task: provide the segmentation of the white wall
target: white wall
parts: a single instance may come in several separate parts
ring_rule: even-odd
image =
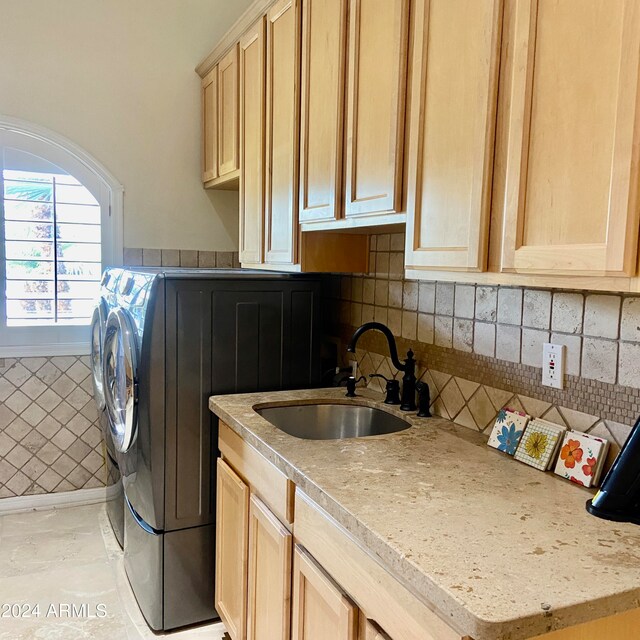
[[[204,192],[200,180],[200,110],[199,79],[193,69],[249,4],[251,0],[0,0],[0,113],[42,125],[72,140],[105,165],[125,187],[125,216],[124,247],[218,250],[237,250],[238,218],[237,192]]]

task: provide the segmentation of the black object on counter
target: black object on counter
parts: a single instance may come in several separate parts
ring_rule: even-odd
[[[401,404],[400,395],[400,384],[398,380],[394,379],[387,379],[384,375],[375,373],[377,374],[370,374],[370,378],[378,377],[384,379],[386,382],[386,396],[384,402],[385,404],[396,405]]]
[[[424,382],[419,382],[415,385],[418,392],[418,410],[417,417],[432,417],[430,410],[430,390],[428,384]]]
[[[367,331],[375,329],[383,333],[387,339],[392,362],[398,370],[404,372],[401,399],[400,409],[404,411],[413,411],[417,408],[415,398],[416,385],[415,368],[416,363],[411,348],[407,353],[407,357],[403,364],[399,361],[395,339],[389,328],[384,324],[377,322],[367,322],[356,329],[347,348],[347,352],[355,353],[356,344],[361,335]]]
[[[608,520],[640,524],[640,418],[638,418],[626,442],[605,478],[599,491],[586,505],[587,511],[593,515]]]
[[[367,379],[363,376],[357,379],[353,376],[349,376],[344,378],[341,382],[346,380],[346,384],[347,392],[344,397],[349,397],[351,398],[356,397],[356,392],[355,394],[357,383],[363,380]]]

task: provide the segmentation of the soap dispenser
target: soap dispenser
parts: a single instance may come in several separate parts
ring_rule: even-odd
[[[608,520],[640,524],[640,418],[638,418],[626,442],[604,480],[599,491],[586,505],[587,511],[593,515]]]

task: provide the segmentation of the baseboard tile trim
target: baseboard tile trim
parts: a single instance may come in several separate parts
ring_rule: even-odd
[[[0,515],[5,515],[24,512],[54,509],[95,504],[104,502],[114,496],[120,488],[118,484],[107,487],[102,487],[55,493],[21,496],[0,499]]]

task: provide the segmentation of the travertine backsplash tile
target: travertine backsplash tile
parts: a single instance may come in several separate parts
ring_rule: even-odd
[[[484,429],[507,400],[532,415],[571,423],[577,428],[576,414],[586,415],[592,429],[613,434],[620,445],[640,412],[640,297],[636,296],[554,290],[404,280],[382,269],[377,274],[375,265],[369,274],[342,276],[330,297],[336,298],[327,313],[334,308],[333,330],[345,341],[358,323],[375,319],[389,324],[402,350],[413,347],[422,372],[427,364],[436,412],[463,424]],[[560,391],[541,386],[542,344],[550,340],[567,346],[565,390]],[[403,234],[391,234],[388,241],[384,236],[371,236],[371,264],[386,264],[386,254],[398,253],[403,241]],[[388,354],[385,340],[373,333],[364,335],[359,344],[370,355]],[[461,409],[458,395],[453,387],[442,397],[442,391],[453,378],[466,402]],[[362,286],[362,304],[354,299],[353,292]],[[354,305],[359,305],[357,314],[352,312]]]
[[[620,310],[621,300],[620,296],[599,294],[587,294],[584,318],[584,335],[588,336],[618,339],[618,329],[620,321]]]
[[[208,251],[164,249],[124,248],[124,265],[132,267],[144,266],[155,267],[165,266],[170,267],[205,268],[240,268],[238,252],[224,251]]]
[[[0,498],[64,491],[104,486],[107,479],[104,464],[102,435],[98,422],[97,410],[93,398],[88,356],[6,358],[0,361]]]

